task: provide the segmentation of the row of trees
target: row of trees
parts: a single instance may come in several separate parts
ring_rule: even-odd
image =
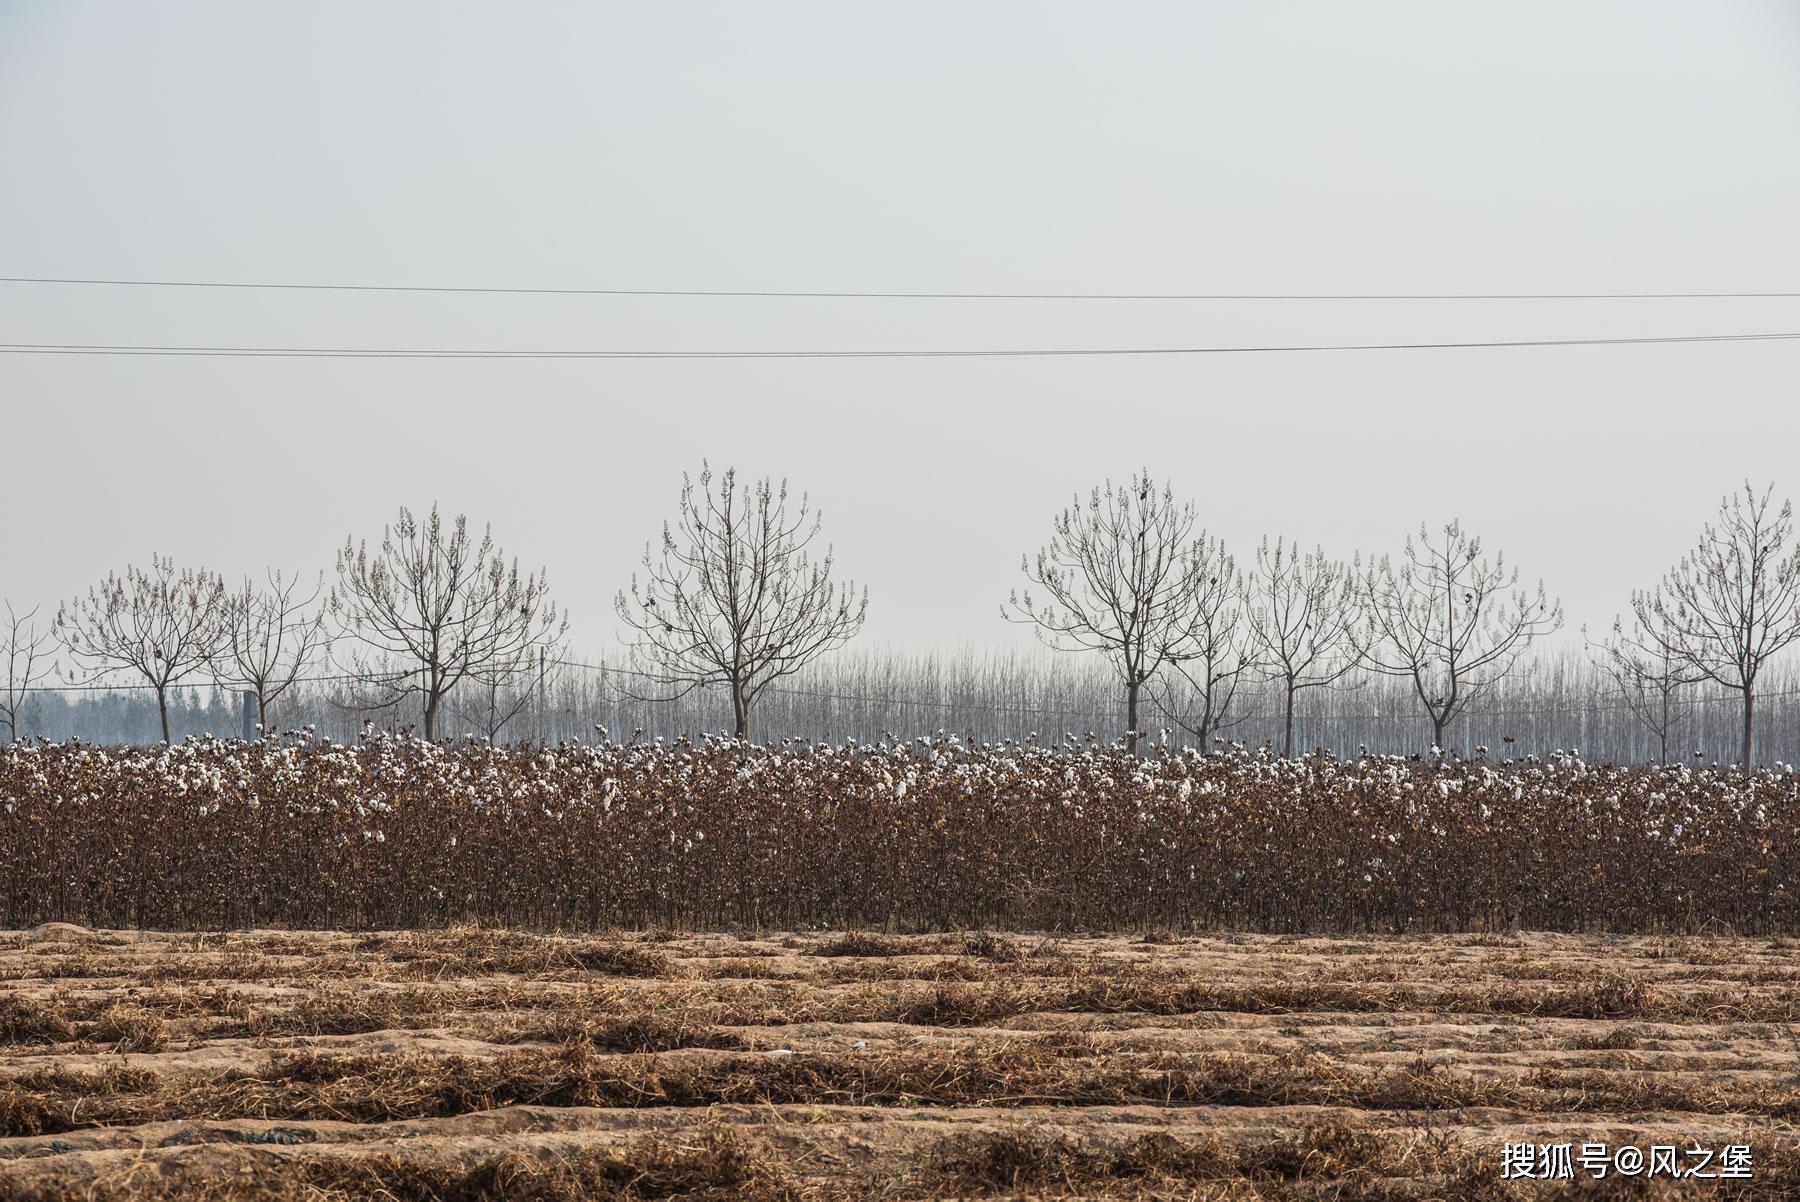
[[[1292,755],[1295,700],[1305,690],[1335,686],[1358,667],[1409,680],[1441,746],[1445,728],[1478,694],[1506,675],[1533,640],[1561,626],[1561,605],[1548,600],[1541,582],[1528,594],[1501,557],[1483,557],[1481,542],[1452,521],[1434,536],[1423,526],[1398,559],[1345,563],[1280,539],[1262,542],[1246,571],[1218,540],[1198,530],[1195,508],[1141,475],[1122,488],[1108,483],[1058,515],[1051,543],[1021,567],[1039,591],[1014,593],[1003,613],[1036,626],[1053,647],[1100,650],[1115,662],[1127,696],[1128,739],[1138,738],[1141,696],[1149,696],[1161,713],[1203,741],[1231,720],[1240,685],[1249,679],[1278,683],[1284,705],[1283,755]]]
[[[51,652],[59,643],[71,659],[70,678],[95,684],[126,674],[154,692],[164,741],[168,741],[170,690],[197,676],[253,698],[258,723],[266,725],[270,706],[323,663],[351,688],[348,704],[360,711],[394,710],[413,701],[425,738],[438,738],[448,700],[459,697],[491,736],[517,714],[529,695],[515,686],[560,656],[568,625],[549,598],[545,572],[522,572],[485,529],[477,539],[462,515],[447,523],[435,505],[422,520],[403,507],[376,547],[348,538],[337,556],[335,585],[306,587],[279,574],[231,588],[221,576],[153,555],[148,567],[114,573],[61,607],[47,629],[9,608],[0,653],[5,662],[4,715],[10,740],[26,697],[51,674]],[[664,529],[659,553],[646,546],[642,574],[615,600],[620,617],[635,631],[651,689],[671,697],[715,684],[729,690],[738,734],[748,735],[751,708],[764,689],[856,634],[866,613],[867,597],[833,580],[830,548],[815,562],[809,550],[821,526],[807,499],[765,480],[741,487],[730,468],[716,477],[709,467],[683,484],[677,521]]]
[[[488,534],[475,542],[461,516],[447,528],[435,508],[423,522],[403,508],[376,551],[347,542],[337,559],[337,586],[326,593],[322,574],[310,590],[274,571],[262,584],[247,579],[233,590],[220,575],[152,555],[149,566],[112,574],[60,608],[46,633],[14,617],[8,644],[19,667],[7,686],[9,734],[16,736],[16,714],[53,639],[73,660],[68,676],[95,688],[123,673],[150,689],[156,700],[164,741],[168,741],[170,692],[196,675],[253,698],[258,723],[265,723],[274,703],[317,667],[335,634],[350,658],[348,676],[372,707],[393,706],[413,694],[422,698],[426,731],[435,733],[442,698],[465,679],[498,679],[521,663],[526,651],[559,626],[541,576],[523,575],[502,559]]]
[[[1141,697],[1202,741],[1230,721],[1241,684],[1249,678],[1277,685],[1284,704],[1283,754],[1292,755],[1295,700],[1306,689],[1335,687],[1356,669],[1406,680],[1424,711],[1438,747],[1446,729],[1476,698],[1509,675],[1529,645],[1562,625],[1562,610],[1539,583],[1531,590],[1521,587],[1519,573],[1454,520],[1434,532],[1422,526],[1400,556],[1345,563],[1281,540],[1263,542],[1245,571],[1219,541],[1198,528],[1195,508],[1141,474],[1121,488],[1108,482],[1058,515],[1050,543],[1021,568],[1035,587],[1012,595],[1003,616],[1033,624],[1052,647],[1101,651],[1113,664],[1125,690],[1129,740],[1138,739]],[[1747,486],[1726,500],[1697,545],[1654,588],[1633,593],[1629,626],[1620,618],[1600,649],[1604,665],[1633,710],[1658,735],[1665,760],[1669,737],[1691,704],[1690,686],[1706,681],[1741,694],[1741,764],[1752,764],[1756,683],[1772,657],[1800,637],[1800,547],[1791,547],[1792,509]]]
[[[1370,674],[1402,680],[1426,715],[1435,746],[1469,706],[1512,673],[1527,647],[1562,624],[1561,607],[1456,522],[1408,539],[1400,556],[1342,561],[1282,539],[1263,542],[1242,569],[1224,545],[1200,528],[1196,509],[1141,473],[1124,486],[1105,484],[1057,515],[1048,545],[1021,564],[1030,586],[1009,598],[1002,615],[1032,625],[1053,648],[1099,652],[1123,688],[1128,736],[1134,747],[1151,709],[1204,744],[1242,719],[1248,690],[1280,705],[1282,753],[1293,754],[1296,705],[1308,691],[1364,688]],[[150,567],[113,575],[63,606],[47,628],[9,608],[0,637],[0,715],[15,738],[19,708],[61,644],[78,678],[98,683],[126,671],[154,693],[167,740],[169,690],[195,676],[254,697],[258,718],[301,680],[341,682],[347,708],[392,713],[411,702],[427,738],[439,737],[449,705],[463,726],[496,736],[532,697],[527,683],[560,660],[566,632],[542,571],[522,574],[485,531],[477,539],[463,518],[445,522],[435,507],[422,521],[403,508],[375,547],[346,539],[331,589],[275,575],[231,589],[220,577],[153,556]],[[734,472],[705,470],[682,486],[677,514],[614,603],[636,665],[632,694],[650,702],[716,687],[728,696],[736,733],[748,737],[760,696],[857,633],[867,612],[867,593],[834,579],[832,550],[813,556],[822,521],[807,500],[768,480],[741,485]],[[1752,763],[1756,687],[1771,657],[1800,637],[1800,549],[1791,548],[1792,508],[1746,486],[1656,588],[1637,592],[1596,657],[1625,702],[1659,741],[1661,759],[1706,681],[1739,694],[1743,764]]]

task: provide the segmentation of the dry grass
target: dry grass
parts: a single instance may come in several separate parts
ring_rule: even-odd
[[[1714,1188],[1718,1198],[1800,1196],[1791,1145],[1800,1110],[1800,1041],[1791,1034],[1800,946],[1778,940],[1702,939],[1184,937],[1173,942],[995,933],[561,936],[470,927],[387,933],[252,932],[205,936],[1,937],[0,1200],[324,1199],[677,1198],[881,1202],[956,1196],[989,1198],[1493,1200],[1607,1196],[1604,1185],[1523,1192],[1497,1179],[1502,1142],[1636,1137],[1637,1142],[1752,1142],[1758,1179]]]
[[[1336,1192],[1375,1182],[1405,1168],[1395,1140],[1372,1129],[1339,1120],[1236,1145],[1215,1138],[1183,1141],[1166,1135],[1145,1135],[1129,1141],[1086,1141],[1043,1130],[1015,1129],[946,1138],[933,1151],[929,1165],[946,1185],[973,1192],[1023,1191],[1045,1192],[1089,1190],[1106,1185],[1177,1188],[1199,1182],[1272,1183],[1328,1182]]]
[[[64,1041],[75,1038],[75,1026],[62,1007],[21,996],[0,996],[0,1044],[21,1044]]]
[[[579,1010],[554,1010],[497,1027],[477,1028],[474,1033],[497,1042],[543,1042],[563,1044],[609,1053],[653,1053],[687,1049],[742,1050],[748,1046],[743,1036],[707,1023],[690,1011],[664,1011],[607,1016]]]
[[[468,1164],[423,1162],[394,1154],[296,1157],[245,1162],[237,1172],[210,1178],[142,1179],[78,1191],[46,1186],[30,1189],[0,1183],[0,1201],[69,1202],[77,1198],[100,1202],[118,1199],[133,1202],[259,1202],[304,1197],[311,1202],[348,1202],[372,1199],[394,1202],[645,1202],[658,1199],[741,1199],[745,1202],[799,1202],[800,1193],[775,1163],[759,1155],[738,1131],[714,1126],[684,1141],[642,1140],[592,1156],[541,1158],[517,1153],[484,1157]]]
[[[114,1052],[155,1052],[167,1047],[169,1040],[164,1021],[159,1015],[140,1006],[127,1003],[116,1003],[103,1010],[87,1032],[89,1038],[112,1044]]]
[[[670,970],[668,956],[635,942],[594,939],[570,940],[525,936],[519,933],[466,927],[443,932],[412,932],[375,943],[373,949],[394,963],[405,965],[411,974],[428,978],[461,977],[492,974],[517,974],[538,977],[576,972],[638,977],[666,976]]]
[[[856,1106],[1015,1107],[1167,1106],[1316,1107],[1418,1111],[1487,1107],[1572,1114],[1641,1111],[1744,1114],[1784,1120],[1800,1119],[1800,1088],[1759,1079],[1734,1085],[1669,1080],[1665,1074],[1543,1069],[1527,1074],[1476,1076],[1421,1059],[1375,1071],[1299,1050],[1276,1055],[1113,1052],[1094,1057],[1070,1056],[1038,1039],[993,1040],[959,1047],[953,1057],[936,1051],[787,1055],[746,1054],[676,1059],[653,1053],[708,1046],[714,1032],[668,1027],[646,1018],[635,1028],[605,1031],[617,1044],[609,1055],[581,1036],[555,1048],[515,1050],[496,1055],[340,1054],[311,1050],[277,1053],[266,1069],[198,1082],[64,1070],[33,1073],[6,1082],[17,1118],[0,1127],[0,1135],[11,1136],[170,1120],[278,1119],[372,1123],[451,1116],[515,1105],[611,1107],[825,1104]]]
[[[908,945],[903,941],[864,931],[853,931],[816,943],[810,950],[811,955],[829,957],[855,957],[859,958],[910,954]]]

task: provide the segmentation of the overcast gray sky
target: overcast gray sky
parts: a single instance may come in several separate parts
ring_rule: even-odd
[[[1770,2],[1222,3],[94,4],[0,0],[0,275],[609,288],[1242,293],[1800,291],[1800,4]],[[842,570],[870,587],[869,641],[916,647],[1019,640],[997,609],[1070,493],[1144,465],[1198,504],[1205,525],[1246,556],[1265,532],[1345,553],[1391,551],[1418,522],[1459,517],[1564,600],[1570,625],[1603,624],[1691,543],[1721,494],[1748,476],[1800,494],[1800,342],[1068,360],[471,362],[0,356],[0,498],[7,515],[0,595],[51,608],[112,568],[159,552],[229,573],[326,568],[347,534],[375,536],[399,504],[467,511],[530,565],[545,564],[585,653],[613,644],[611,601],[702,457],[790,479],[822,506]],[[1800,300],[1505,301],[1449,303],[850,301],[236,292],[0,285],[0,342],[646,349],[1009,348],[1440,340],[1800,331]]]

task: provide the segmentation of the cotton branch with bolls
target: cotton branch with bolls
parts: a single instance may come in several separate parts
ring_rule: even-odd
[[[1477,696],[1510,673],[1521,653],[1537,638],[1561,627],[1561,604],[1550,602],[1540,581],[1534,595],[1518,588],[1519,573],[1506,567],[1503,556],[1482,558],[1480,542],[1453,520],[1434,538],[1423,524],[1416,542],[1409,536],[1399,563],[1385,556],[1357,578],[1359,621],[1352,627],[1351,644],[1367,666],[1374,671],[1409,679],[1431,722],[1433,746],[1442,749],[1445,728]]]
[[[740,487],[733,467],[716,477],[705,462],[697,484],[684,474],[676,523],[664,526],[660,555],[646,545],[641,580],[636,574],[614,601],[619,618],[637,633],[632,648],[643,656],[659,700],[715,685],[729,691],[736,737],[749,739],[755,702],[768,687],[852,638],[861,628],[867,612],[867,591],[833,581],[834,555],[829,545],[816,563],[807,550],[821,531],[822,515],[812,511],[804,493],[790,511],[789,485],[765,479]]]

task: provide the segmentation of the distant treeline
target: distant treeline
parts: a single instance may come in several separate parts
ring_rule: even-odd
[[[914,655],[857,648],[812,666],[764,696],[759,711],[763,740],[790,738],[829,743],[948,732],[992,742],[1036,735],[1041,742],[1119,739],[1126,722],[1117,679],[1094,658],[986,650]],[[1485,745],[1494,758],[1575,750],[1591,761],[1647,762],[1659,759],[1659,741],[1626,704],[1614,680],[1592,658],[1569,652],[1535,657],[1477,702],[1446,731],[1446,749],[1468,754]],[[592,667],[564,663],[495,697],[481,687],[463,689],[446,709],[445,736],[485,735],[492,710],[515,712],[497,731],[496,742],[594,740],[597,726],[621,741],[694,736],[731,728],[730,698],[720,689],[700,689],[674,700],[642,700],[650,686],[627,664]],[[1338,687],[1304,693],[1296,715],[1296,749],[1408,754],[1429,751],[1430,736],[1408,682],[1371,674],[1352,674]],[[160,738],[158,708],[147,690],[101,692],[34,692],[20,718],[20,736],[117,744],[152,744]],[[272,709],[270,730],[303,728],[340,742],[354,741],[366,726],[392,731],[417,723],[409,708],[364,709],[340,685],[298,684]],[[1683,691],[1686,714],[1669,741],[1669,760],[1733,761],[1740,723],[1737,694],[1694,684]],[[1785,662],[1765,677],[1757,758],[1766,762],[1800,763],[1800,672]],[[173,693],[170,717],[174,737],[238,735],[244,718],[240,696],[207,684]],[[1254,747],[1282,740],[1281,700],[1271,687],[1245,685],[1218,738]],[[1195,746],[1195,739],[1152,705],[1146,717],[1152,743],[1165,727],[1175,747]]]
[[[918,656],[847,647],[863,628],[868,590],[837,578],[817,513],[785,484],[704,470],[683,482],[677,516],[613,603],[626,639],[608,665],[580,663],[543,572],[526,573],[465,516],[401,509],[376,542],[347,540],[336,557],[334,585],[276,571],[233,587],[220,574],[161,557],[111,573],[44,619],[6,603],[0,631],[0,736],[133,744],[300,728],[342,742],[376,730],[413,732],[429,743],[471,734],[496,742],[666,738],[728,731],[740,740],[845,742],[949,732],[987,743],[1011,740],[1195,747],[1266,744],[1286,758],[1312,751],[1521,755],[1568,751],[1619,762],[1721,761],[1744,769],[1800,759],[1800,553],[1790,504],[1751,486],[1725,498],[1697,544],[1586,650],[1547,650],[1564,621],[1561,604],[1455,520],[1406,538],[1401,553],[1344,561],[1276,537],[1239,558],[1199,526],[1197,509],[1145,475],[1096,488],[1052,519],[1050,536],[998,611],[1062,655],[981,651]]]

